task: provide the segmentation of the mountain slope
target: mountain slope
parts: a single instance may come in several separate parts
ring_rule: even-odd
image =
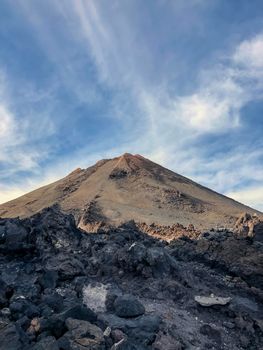
[[[213,227],[218,225],[232,227],[237,217],[244,211],[254,214],[255,210],[217,193],[163,167],[139,155],[132,155],[127,153],[119,157],[112,159],[100,161],[88,169],[77,169],[64,178],[52,184],[45,186],[7,203],[0,205],[0,217],[28,217],[45,208],[58,203],[63,211],[74,214],[81,228],[88,228],[91,223],[105,222],[111,224],[116,224],[133,219],[137,222],[155,223],[163,225],[170,225],[178,222],[184,225],[192,224],[201,229]]]

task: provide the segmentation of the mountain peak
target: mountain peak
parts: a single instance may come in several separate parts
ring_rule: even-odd
[[[0,205],[0,217],[28,217],[45,208],[58,204],[65,213],[72,213],[78,222],[105,222],[111,225],[117,225],[126,221],[133,220],[139,223],[167,225],[181,224],[185,226],[192,224],[199,228],[209,228],[219,226],[231,227],[243,211],[253,214],[254,210],[247,207],[198,184],[155,163],[139,154],[124,153],[120,156],[110,159],[105,159],[86,169],[77,169],[63,179],[34,191],[7,203]]]
[[[122,156],[117,157],[117,159],[122,160],[130,161],[143,160],[149,160],[147,159],[141,155],[139,154],[124,153],[124,154],[120,155]]]
[[[117,158],[132,158],[135,156],[133,154],[126,152],[124,153],[120,156]]]
[[[128,153],[124,153],[124,154],[116,158],[117,161],[115,166],[113,170],[119,169],[122,170],[129,171],[127,172],[139,170],[140,168],[144,168],[144,163],[146,160],[145,158],[137,154],[135,155]]]

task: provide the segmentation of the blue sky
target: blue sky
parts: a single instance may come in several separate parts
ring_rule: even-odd
[[[58,179],[77,167],[87,167],[102,158],[108,158],[127,152],[141,154],[175,171],[191,178],[211,188],[257,208],[263,211],[263,2],[259,0],[117,0],[57,0],[0,0],[0,202],[4,202],[39,186]]]

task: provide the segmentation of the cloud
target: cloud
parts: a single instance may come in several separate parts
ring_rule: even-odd
[[[227,195],[232,198],[240,202],[246,203],[248,205],[263,211],[263,187],[262,185],[260,186],[251,187],[238,191],[236,191],[228,192]]]
[[[141,48],[140,41],[133,41],[134,34],[129,26],[129,20],[122,8],[114,12],[114,22],[111,16],[105,16],[112,10],[109,6],[106,12],[99,3],[76,0],[74,7],[75,13],[79,17],[83,32],[86,37],[102,79],[108,84],[123,85],[132,92],[135,104],[140,106],[142,111],[141,118],[150,123],[151,131],[159,129],[162,124],[169,125],[174,128],[179,123],[189,134],[194,133],[200,134],[225,132],[240,126],[240,111],[247,103],[255,98],[256,87],[259,82],[258,70],[261,69],[261,62],[262,38],[261,34],[248,41],[241,42],[229,55],[227,61],[220,57],[215,62],[214,67],[202,71],[199,75],[199,87],[192,94],[180,96],[168,92],[168,80],[161,86],[152,86],[148,84],[147,78],[143,72],[144,60],[137,59],[137,53]],[[146,52],[142,50],[142,54],[149,58]],[[151,57],[147,64],[152,65]],[[241,68],[240,63],[246,63]]]
[[[224,134],[226,139],[218,141],[228,144],[231,134],[243,128],[242,110],[248,103],[262,97],[262,60],[263,34],[259,34],[234,45],[232,50],[223,51],[215,56],[205,69],[197,70],[195,82],[184,92],[177,88],[173,88],[175,74],[171,69],[177,70],[177,52],[170,53],[174,64],[167,65],[167,56],[161,54],[165,46],[155,49],[159,38],[157,31],[152,33],[153,27],[146,27],[144,8],[140,7],[143,20],[141,24],[135,2],[127,2],[89,1],[77,0],[71,3],[46,1],[45,6],[26,5],[23,1],[19,2],[48,60],[53,62],[58,78],[53,85],[55,91],[65,87],[83,103],[94,100],[105,102],[99,99],[101,85],[110,97],[111,103],[107,111],[110,126],[112,119],[119,118],[122,128],[119,134],[123,133],[116,143],[112,142],[108,145],[109,139],[98,141],[61,157],[61,169],[56,160],[48,165],[58,176],[64,174],[72,166],[84,166],[96,159],[114,156],[125,151],[144,154],[154,160],[219,191],[226,193],[247,183],[258,181],[262,168],[259,158],[263,155],[257,151],[258,143],[249,147],[233,143],[221,153],[215,149],[212,157],[208,150],[214,151],[205,137],[215,138]],[[22,126],[23,151],[19,153],[19,160],[14,156],[16,148],[9,147],[19,134],[14,133],[10,144],[3,153],[20,166],[11,168],[15,171],[22,168],[37,169],[42,158],[49,158],[50,144],[29,152],[25,152],[25,143],[29,137],[27,117]],[[157,3],[172,8],[179,21],[187,6],[183,2],[162,1]],[[192,0],[190,6],[195,5],[194,18],[196,29],[202,22],[198,12],[200,6],[204,9],[208,2],[204,0]],[[57,133],[50,118],[55,92],[48,101],[50,108],[46,121],[40,129],[50,129],[50,133]],[[54,34],[45,16],[51,8],[52,18],[58,19],[58,28]],[[19,124],[12,124],[16,117],[7,109],[8,129],[13,130]],[[48,169],[44,169],[42,179],[38,177],[39,168],[32,176],[37,179],[34,185],[48,178]],[[82,74],[88,66],[92,66],[92,80]],[[45,138],[41,130],[37,139]],[[56,115],[63,125],[62,115]],[[188,26],[184,26],[183,31],[189,30]],[[81,58],[77,53],[78,49],[82,54]],[[92,85],[98,86],[92,91]],[[63,27],[63,35],[59,34]],[[162,33],[163,28],[157,28]]]
[[[241,114],[242,108],[251,102],[262,98],[262,67],[257,55],[261,56],[263,38],[261,34],[238,44],[228,56],[227,61],[220,56],[213,67],[199,73],[199,86],[193,94],[182,96],[171,96],[166,89],[157,90],[152,92],[148,89],[142,89],[138,95],[138,100],[144,113],[149,119],[149,124],[151,132],[149,137],[153,150],[146,152],[155,160],[173,169],[184,174],[205,185],[225,194],[232,193],[233,189],[244,188],[241,192],[236,189],[237,199],[241,198],[243,202],[262,209],[262,194],[253,197],[245,188],[255,182],[259,188],[263,187],[262,179],[263,167],[262,163],[263,153],[258,141],[254,140],[253,145],[248,145],[245,140],[249,136],[244,129],[245,136],[243,141],[232,145],[229,149],[220,154],[216,150],[211,157],[205,149],[206,145],[213,150],[205,141],[198,149],[195,145],[196,140],[205,135],[217,135],[222,133],[226,135],[226,144],[231,137],[229,132],[238,128],[242,129],[243,123]],[[238,197],[239,193],[244,193],[243,197]],[[245,197],[247,193],[249,197],[247,202]],[[243,63],[247,62],[241,66],[241,56]]]
[[[12,133],[14,130],[14,117],[8,107],[5,94],[5,89],[6,79],[4,74],[2,70],[0,70],[0,139],[3,143],[3,140],[9,138]],[[1,148],[1,144],[0,142],[0,146]]]
[[[199,163],[195,163],[194,166],[197,170],[195,176],[196,181],[198,181],[222,193],[227,193],[236,190],[240,190],[241,186],[244,187],[244,182],[249,183],[256,183],[260,186],[262,182],[263,165],[258,161],[263,155],[263,151],[260,149],[248,149],[244,146],[239,146],[228,152],[225,152],[212,157],[211,159],[203,157]]]
[[[47,121],[40,112],[37,117],[35,113],[33,117],[30,111],[27,111],[27,114],[18,111],[14,97],[11,94],[6,73],[1,68],[0,81],[0,180],[3,182],[14,177],[20,172],[32,171],[38,169],[40,160],[47,156],[48,145],[42,145],[40,141],[37,146],[36,142],[53,131],[51,125],[51,121]],[[8,194],[0,192],[0,196],[6,199]],[[43,118],[39,118],[41,114]]]
[[[259,34],[249,40],[245,40],[238,45],[228,57],[227,62],[219,58],[213,68],[200,72],[200,81],[199,88],[191,95],[181,97],[177,99],[178,108],[177,112],[184,123],[188,123],[189,126],[201,133],[226,131],[232,128],[239,127],[241,122],[240,117],[241,109],[249,102],[262,97],[263,58],[263,34]]]
[[[240,122],[240,111],[244,104],[247,103],[248,98],[244,87],[236,82],[233,75],[233,71],[225,67],[220,67],[217,72],[217,68],[214,70],[201,73],[205,76],[205,80],[201,82],[198,90],[191,95],[180,97],[177,100],[177,112],[182,122],[188,124],[190,128],[200,133],[207,133],[212,132],[219,133],[239,126]]]
[[[259,34],[252,38],[253,39],[243,41],[239,46],[235,52],[233,56],[234,61],[247,69],[252,70],[250,69],[262,70],[263,68],[263,34]]]
[[[8,137],[12,131],[14,127],[14,122],[12,114],[7,109],[4,105],[0,105],[0,138],[2,139]]]

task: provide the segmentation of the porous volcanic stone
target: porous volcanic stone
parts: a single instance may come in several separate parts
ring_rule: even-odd
[[[126,294],[126,295],[121,296],[117,297],[114,303],[115,313],[120,317],[127,318],[139,316],[145,313],[145,309],[144,307],[134,296]]]

